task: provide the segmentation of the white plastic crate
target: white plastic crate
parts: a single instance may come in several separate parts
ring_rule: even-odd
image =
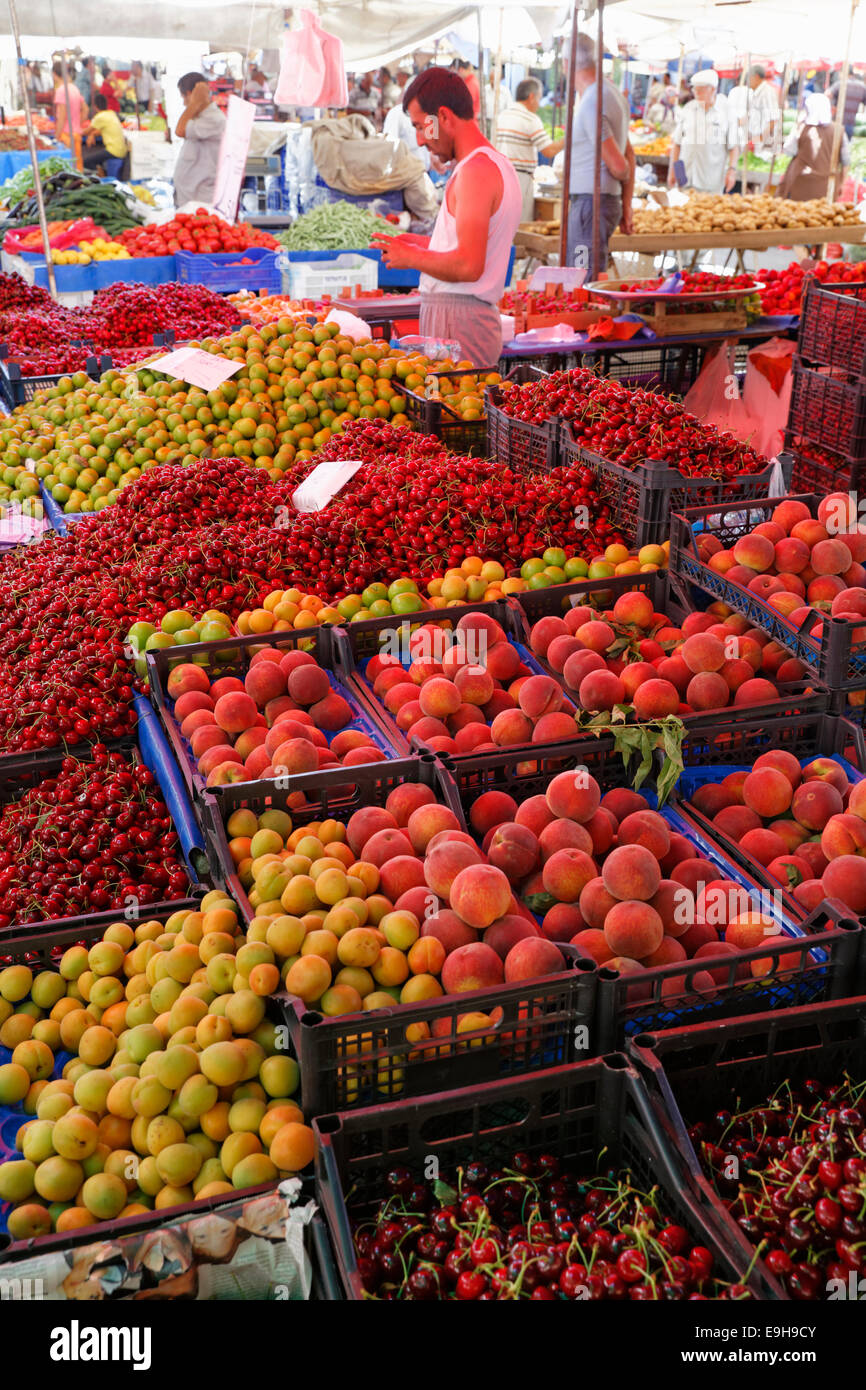
[[[335,296],[346,290],[358,287],[365,291],[376,290],[378,283],[378,263],[375,259],[344,252],[331,261],[290,261],[281,257],[280,262],[283,278],[283,293],[299,299],[318,299],[325,295]]]

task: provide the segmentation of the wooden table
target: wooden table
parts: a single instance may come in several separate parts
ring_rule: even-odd
[[[680,234],[648,233],[625,235],[616,232],[610,239],[609,249],[612,256],[619,252],[633,252],[649,254],[683,251],[692,251],[691,267],[695,265],[700,251],[708,249],[729,249],[735,252],[738,269],[745,270],[743,253],[748,250],[765,250],[777,246],[826,244],[833,241],[845,244],[862,243],[866,237],[866,223],[814,228],[776,228],[759,231],[690,233]]]

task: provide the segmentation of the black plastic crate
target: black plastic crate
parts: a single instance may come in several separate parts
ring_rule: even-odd
[[[487,419],[465,420],[460,416],[444,401],[429,397],[421,392],[404,389],[403,394],[406,400],[405,413],[417,431],[437,436],[451,450],[457,453],[484,457],[487,453]],[[466,372],[428,372],[427,382],[433,381],[438,383],[441,377],[453,378],[468,374],[480,376],[498,371],[496,367],[466,369]]]
[[[744,507],[741,501],[691,508],[673,516],[670,558],[670,574],[675,587],[679,589],[685,602],[690,602],[688,586],[692,584],[715,600],[722,600],[798,658],[810,672],[831,691],[862,689],[866,684],[866,640],[855,640],[855,633],[862,625],[860,620],[835,617],[813,611],[797,626],[755,594],[712,569],[698,556],[697,537],[702,532],[715,535],[727,549],[762,521],[768,520],[781,498],[767,498]],[[795,498],[808,506],[815,515],[820,498],[814,494],[803,494]],[[810,636],[809,631],[819,619],[824,624],[820,637]]]
[[[715,1021],[756,1013],[763,1015],[798,1006],[845,997],[865,989],[863,926],[840,905],[822,904],[804,920],[796,922],[797,935],[785,935],[784,944],[759,945],[732,955],[709,956],[646,969],[638,975],[622,975],[605,967],[599,968],[596,997],[596,1037],[602,1050],[622,1045],[626,1039],[639,1033],[675,1028],[690,1028],[708,1019]],[[693,985],[695,974],[709,970],[725,972],[709,996]],[[761,960],[774,962],[768,974],[760,979],[751,976],[751,962]],[[751,877],[757,902],[766,890],[740,867],[739,878]],[[693,838],[693,828],[681,817],[679,830]],[[679,982],[675,993],[664,995],[665,986],[675,979]],[[749,967],[749,977],[737,979],[740,967]],[[697,847],[707,853],[708,839]]]
[[[556,943],[562,957],[562,970],[543,978],[501,985],[363,1012],[326,1017],[289,995],[279,996],[303,1079],[305,1114],[312,1116],[430,1095],[454,1085],[481,1086],[501,1079],[571,1062],[581,1055],[595,1055],[594,1005],[597,968],[572,945]],[[461,1019],[480,1012],[490,1021],[461,1032]],[[413,1041],[406,1031],[426,1028],[431,1036]]]
[[[866,996],[847,1000],[735,1019],[720,1026],[705,1024],[637,1037],[629,1044],[629,1056],[648,1088],[652,1111],[669,1147],[681,1156],[683,1181],[723,1240],[747,1264],[754,1262],[754,1273],[769,1299],[787,1299],[787,1292],[768,1269],[739,1225],[720,1201],[695,1152],[687,1127],[711,1117],[717,1108],[732,1109],[735,1101],[748,1105],[762,1102],[789,1079],[795,1086],[810,1078],[828,1082],[840,1080],[844,1071],[866,1080]]]
[[[594,599],[605,606],[611,606],[617,597],[624,593],[638,591],[647,593],[657,611],[662,611],[669,600],[666,572],[660,571],[649,571],[645,573],[616,576],[604,579],[582,579],[538,589],[528,589],[510,594],[508,598],[510,603],[520,607],[530,627],[545,616],[562,616],[568,608],[589,603]]]
[[[577,365],[636,388],[657,390],[670,395],[681,395],[693,385],[699,374],[706,349],[703,344],[669,345],[662,342],[657,345],[594,352],[587,350],[577,355]]]
[[[783,463],[787,457],[792,460],[790,487],[793,494],[805,493],[826,494],[838,491],[861,492],[866,484],[866,461],[856,462],[837,454],[822,451],[809,440],[787,431],[785,438],[785,455],[781,456]],[[816,449],[825,454],[824,459],[816,457]]]
[[[684,1225],[691,1236],[714,1252],[716,1276],[726,1282],[740,1282],[749,1263],[729,1247],[682,1181],[681,1166],[655,1116],[640,1077],[620,1054],[522,1077],[439,1094],[428,1099],[324,1116],[313,1122],[317,1135],[317,1191],[333,1242],[340,1279],[347,1299],[361,1300],[364,1296],[351,1232],[357,1220],[371,1217],[386,1194],[385,1176],[392,1165],[407,1165],[422,1176],[433,1158],[446,1176],[473,1159],[506,1164],[516,1150],[535,1156],[552,1152],[582,1176],[593,1176],[602,1168],[627,1168],[641,1189],[659,1188],[664,1209]],[[756,1297],[766,1296],[762,1286],[751,1276],[748,1284]]]
[[[751,765],[760,754],[775,749],[787,750],[799,758],[843,755],[859,769],[866,772],[866,743],[862,729],[851,721],[819,710],[808,710],[795,717],[791,715],[765,714],[759,707],[723,710],[724,721],[713,715],[704,716],[702,722],[689,723],[689,735],[682,746],[685,767],[725,764],[730,769],[736,766]],[[739,712],[748,717],[740,721],[734,718]]]
[[[200,665],[210,678],[228,676],[243,678],[256,651],[264,647],[308,650],[328,676],[332,690],[346,699],[352,709],[353,721],[347,728],[357,728],[368,734],[386,758],[400,756],[408,747],[404,740],[394,741],[389,723],[363,687],[349,672],[337,671],[335,665],[337,653],[333,629],[325,625],[304,629],[230,638],[216,642],[189,644],[146,653],[150,696],[159,716],[188,789],[198,809],[205,790],[219,800],[226,789],[222,784],[208,787],[173,712],[174,703],[167,692],[168,677],[175,666],[191,663]],[[245,786],[264,787],[270,784],[264,779],[251,779]]]
[[[844,374],[832,374],[830,369],[818,370],[805,366],[796,355],[793,360],[791,397],[787,427],[790,433],[808,438],[817,444],[841,454],[854,461],[862,461],[866,456],[866,377],[861,376],[856,382],[849,381]]]
[[[813,277],[808,277],[802,305],[798,338],[798,351],[800,358],[812,364],[832,367],[856,377],[866,373],[866,283],[849,282],[825,285]]]
[[[18,406],[32,401],[37,392],[55,386],[62,378],[74,376],[76,371],[67,371],[53,375],[23,376],[18,362],[10,357],[10,350],[5,344],[0,346],[0,396],[11,410]],[[97,355],[92,351],[87,357],[84,366],[78,370],[84,371],[91,379],[98,380],[102,373],[110,369],[112,364],[110,355],[106,353]],[[71,347],[79,345],[73,341]]]
[[[488,454],[504,465],[520,470],[532,467],[550,470],[556,462],[560,422],[555,416],[540,424],[534,424],[510,417],[502,411],[503,387],[496,385],[485,388],[487,422]],[[520,384],[543,377],[547,373],[536,367],[521,365],[509,374],[508,382]]]
[[[383,805],[391,792],[403,782],[419,782],[431,787],[441,803],[449,806],[460,819],[459,809],[452,799],[451,784],[437,758],[428,753],[385,762],[335,768],[291,777],[281,781],[229,784],[220,790],[224,793],[217,799],[210,788],[201,798],[209,863],[214,880],[230,892],[248,921],[256,914],[241,884],[229,848],[225,825],[237,809],[251,809],[258,815],[268,809],[288,810],[295,824],[330,818],[345,821],[362,806]]]
[[[741,475],[726,481],[687,477],[661,460],[647,458],[640,467],[631,469],[581,447],[574,439],[568,426],[563,424],[559,439],[559,462],[564,465],[588,468],[593,476],[593,485],[601,503],[609,508],[609,520],[638,548],[651,544],[660,545],[671,536],[671,513],[702,504],[737,502],[766,497],[773,469],[771,462],[759,474]],[[790,485],[790,464],[784,464],[786,486]]]

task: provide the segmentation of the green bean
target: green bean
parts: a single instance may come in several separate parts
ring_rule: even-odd
[[[359,206],[342,201],[332,203],[325,203],[298,218],[288,230],[282,233],[279,239],[286,250],[344,250],[368,248],[374,235],[399,235],[400,228]]]

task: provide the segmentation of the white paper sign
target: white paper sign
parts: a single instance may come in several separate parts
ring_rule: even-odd
[[[255,105],[234,95],[229,95],[227,104],[226,121],[219,151],[213,201],[214,209],[231,224],[235,222],[241,186],[243,181],[251,136],[256,110]]]
[[[292,496],[292,504],[298,512],[309,513],[323,510],[334,496],[339,492],[363,464],[363,460],[328,460],[321,462],[295,491]]]
[[[173,351],[147,364],[147,370],[154,370],[187,382],[207,391],[216,389],[238,371],[243,364],[199,349],[185,347]]]

